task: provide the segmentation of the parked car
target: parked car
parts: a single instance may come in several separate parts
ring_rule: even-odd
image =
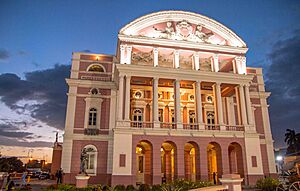
[[[50,174],[47,172],[43,172],[39,175],[39,179],[42,180],[46,179],[50,179]]]

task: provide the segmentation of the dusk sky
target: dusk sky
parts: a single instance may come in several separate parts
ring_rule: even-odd
[[[145,1],[112,1],[90,0],[86,1],[40,0],[33,1],[29,0],[0,0],[0,152],[5,155],[14,156],[25,156],[29,155],[43,159],[51,160],[51,147],[55,138],[55,132],[59,130],[61,142],[64,127],[67,87],[64,79],[69,76],[72,52],[82,51],[115,55],[118,31],[125,25],[137,18],[146,14],[163,10],[179,10],[195,12],[209,17],[218,21],[234,31],[246,42],[249,49],[247,56],[247,66],[263,68],[266,85],[266,89],[272,93],[269,99],[271,125],[276,148],[284,146],[284,132],[288,127],[300,132],[300,0],[294,0],[262,0],[243,1],[239,0],[209,0],[181,1],[171,0],[157,1],[153,0]]]

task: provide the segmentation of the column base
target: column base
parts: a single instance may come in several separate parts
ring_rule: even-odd
[[[183,124],[181,122],[176,124],[178,130],[179,129],[183,129]]]
[[[220,125],[220,130],[222,131],[226,131],[226,126],[223,124]]]
[[[117,121],[116,123],[116,127],[121,128],[130,128],[130,121],[128,120],[129,121],[124,120],[122,121]]]
[[[153,128],[158,129],[160,128],[160,122],[153,122]]]
[[[203,123],[198,123],[198,126],[199,130],[205,130],[205,124]]]

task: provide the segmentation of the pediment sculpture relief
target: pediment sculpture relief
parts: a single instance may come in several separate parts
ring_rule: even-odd
[[[201,25],[196,25],[194,28],[192,24],[185,20],[179,22],[177,22],[175,28],[173,22],[169,21],[165,24],[168,25],[163,29],[159,29],[153,26],[153,28],[156,34],[154,35],[158,38],[162,38],[176,40],[181,40],[197,42],[211,43],[210,41],[210,37],[211,37],[215,34],[212,32],[207,33],[203,32],[203,26]]]

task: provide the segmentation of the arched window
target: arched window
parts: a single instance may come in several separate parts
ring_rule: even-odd
[[[89,111],[89,119],[88,123],[89,127],[95,128],[97,123],[97,109],[93,108],[92,107]]]
[[[97,148],[93,145],[88,145],[84,147],[86,153],[87,159],[85,165],[86,173],[91,174],[96,174],[97,164]]]
[[[92,72],[105,72],[105,70],[103,66],[99,64],[94,64],[90,66],[89,66],[87,71]]]

